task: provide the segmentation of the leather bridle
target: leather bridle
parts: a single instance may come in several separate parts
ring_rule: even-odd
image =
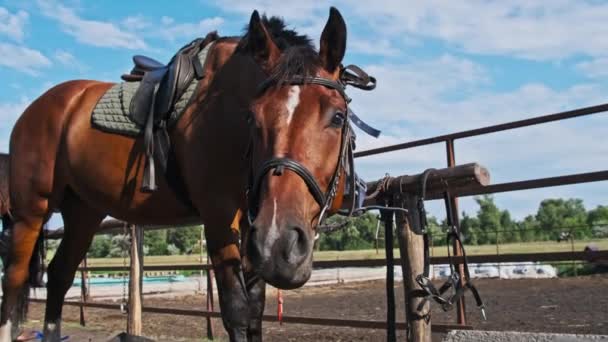
[[[286,157],[272,158],[263,163],[259,169],[254,174],[252,165],[247,195],[248,205],[248,218],[251,224],[258,214],[258,207],[261,186],[266,175],[269,171],[273,170],[273,175],[280,176],[286,168],[295,173],[303,180],[312,196],[321,209],[318,216],[317,225],[323,221],[328,208],[330,208],[336,196],[343,172],[347,164],[350,169],[348,176],[350,188],[354,190],[356,186],[356,179],[353,160],[354,136],[349,120],[370,134],[377,136],[380,132],[363,123],[348,107],[351,100],[345,93],[345,85],[352,85],[361,89],[370,90],[375,88],[376,80],[369,76],[356,66],[349,66],[342,69],[340,80],[336,81],[320,77],[313,77],[295,76],[281,84],[288,85],[302,85],[317,84],[338,91],[345,101],[346,107],[344,122],[341,131],[340,154],[333,174],[326,191],[322,190],[314,176],[303,164],[296,160]],[[352,201],[347,211],[339,214],[348,215],[354,211],[356,204],[356,197],[352,195]],[[275,81],[268,79],[260,85],[261,93],[273,85]]]

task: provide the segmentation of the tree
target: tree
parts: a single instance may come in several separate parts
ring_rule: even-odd
[[[477,214],[477,218],[479,222],[480,234],[478,238],[479,244],[494,244],[497,240],[497,232],[502,230],[501,217],[502,219],[503,214],[495,204],[492,196],[488,195],[474,198],[480,207],[480,208]]]
[[[120,234],[114,235],[111,239],[111,247],[108,255],[111,257],[126,257],[129,255],[130,247],[130,236],[126,234]]]
[[[95,258],[104,258],[108,256],[111,248],[111,240],[110,236],[106,235],[99,235],[95,236],[89,249],[89,256]]]
[[[319,250],[346,250],[369,249],[374,248],[375,244],[375,233],[377,225],[377,220],[376,215],[369,213],[357,217],[349,220],[338,216],[333,216],[328,219],[326,224],[330,225],[346,223],[346,227],[341,228],[331,233],[320,234],[320,238],[317,244]]]
[[[594,209],[589,211],[587,217],[587,223],[591,228],[593,237],[598,238],[608,238],[608,206],[604,206],[600,205]]]
[[[166,228],[161,230],[144,230],[144,242],[145,252],[147,248],[147,255],[167,255],[167,232]]]
[[[191,226],[189,227],[172,228],[167,231],[166,240],[167,244],[172,244],[179,249],[180,253],[190,253],[196,247],[197,243],[200,239],[201,226]]]
[[[478,240],[480,233],[479,234],[480,228],[479,220],[475,217],[468,216],[464,211],[462,214],[462,218],[460,221],[460,228],[464,244],[470,244],[475,245],[479,244],[479,240]]]
[[[522,241],[526,242],[531,241],[542,240],[542,233],[539,229],[539,225],[536,217],[532,215],[528,215],[522,221],[517,223],[515,227],[519,230],[519,234]]]
[[[167,251],[168,255],[179,255],[180,253],[180,251],[178,247],[172,244],[169,244],[167,247]]]
[[[558,238],[561,232],[568,231],[572,231],[575,238],[583,238],[591,236],[591,230],[587,224],[587,214],[581,199],[547,199],[542,201],[537,212],[536,219],[539,223],[540,228],[548,238],[553,240]]]
[[[516,224],[511,218],[509,211],[505,210],[501,212],[500,223],[502,231],[499,235],[499,240],[504,243],[505,242],[517,242],[521,241],[520,235],[516,228]]]
[[[446,243],[446,234],[445,230],[446,226],[445,222],[439,223],[436,217],[430,215],[427,217],[428,227],[427,227],[431,240],[433,246],[444,246]]]

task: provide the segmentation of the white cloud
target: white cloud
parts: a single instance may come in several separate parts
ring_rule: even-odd
[[[52,62],[39,51],[22,46],[16,45],[9,43],[4,43],[0,42],[0,66],[4,66],[10,68],[32,75],[37,75],[40,69],[51,66]]]
[[[608,4],[595,1],[570,0],[537,2],[524,0],[490,1],[479,0],[446,2],[442,1],[406,2],[398,0],[386,0],[370,2],[359,2],[352,8],[357,17],[369,17],[369,25],[380,35],[397,36],[405,34],[439,39],[445,41],[469,52],[485,54],[497,54],[544,60],[565,58],[579,54],[595,56],[605,55],[608,50],[608,28],[605,24],[608,20]]]
[[[30,104],[30,100],[23,96],[18,102],[0,102],[0,132],[2,133],[0,136],[0,151],[8,152],[10,133],[18,117],[22,114],[26,107]]]
[[[110,22],[83,19],[76,14],[74,10],[53,1],[39,0],[38,3],[43,15],[56,20],[61,24],[61,27],[64,32],[74,37],[78,42],[94,46],[105,47],[133,49],[142,49],[146,48],[146,43],[134,33],[120,29],[118,26]]]
[[[54,55],[54,58],[59,62],[64,65],[73,65],[77,62],[76,61],[75,57],[70,53],[66,51],[62,50],[57,50]]]
[[[174,41],[186,37],[190,38],[194,36],[202,36],[211,31],[216,30],[224,23],[224,19],[220,17],[216,17],[208,18],[192,23],[175,22],[174,18],[163,16],[161,19],[161,24],[158,30],[158,35],[162,38],[169,41]]]
[[[402,51],[398,48],[393,45],[390,41],[386,39],[374,40],[375,41],[370,40],[360,39],[356,37],[348,39],[347,51],[358,53],[366,55],[373,55],[393,57],[402,55]]]
[[[408,64],[387,64],[366,66],[364,69],[379,80],[376,90],[369,92],[351,92],[356,100],[353,104],[354,108],[370,108],[372,115],[372,121],[390,123],[396,121],[406,121],[420,123],[434,123],[445,119],[451,113],[438,110],[438,106],[446,94],[455,92],[465,95],[479,90],[479,86],[488,83],[487,71],[481,66],[469,60],[447,54],[434,59],[414,61]],[[440,117],[429,116],[429,113],[438,113]]]
[[[131,31],[141,30],[149,28],[152,24],[152,23],[147,20],[143,15],[137,15],[133,16],[130,16],[124,19],[121,23],[122,26]]]
[[[24,32],[24,28],[29,18],[29,14],[26,12],[21,10],[13,14],[3,7],[0,7],[0,34],[4,34],[13,40],[18,42],[22,41],[25,34]]]
[[[269,16],[277,16],[285,19],[288,28],[295,28],[299,33],[308,35],[313,39],[313,43],[317,44],[322,31],[328,17],[329,9],[329,5],[319,1],[277,0],[256,0],[247,2],[236,0],[224,0],[222,1],[214,1],[217,7],[226,12],[237,13],[248,19],[242,23],[243,27],[254,10],[256,10],[261,14],[265,14]]]
[[[482,0],[452,1],[433,0],[429,1],[411,1],[393,0],[359,1],[337,0],[332,3],[340,9],[351,31],[355,28],[363,32],[368,32],[377,39],[402,40],[410,41],[425,38],[439,39],[457,48],[471,53],[505,55],[538,60],[562,59],[578,55],[607,56],[608,47],[608,3],[595,1],[574,0],[544,1],[538,2],[523,0],[487,1]],[[248,2],[233,0],[216,1],[217,6],[225,11],[249,14],[254,9],[284,17],[288,23],[300,25],[315,22],[318,28],[326,21],[329,4],[317,1],[259,0]]]
[[[218,7],[225,11],[234,12],[246,15],[250,15],[255,9],[262,14],[266,13],[269,15],[274,15],[283,17],[289,21],[293,21],[300,22],[307,21],[317,16],[319,10],[323,8],[328,13],[329,6],[317,1],[279,0],[256,0],[244,2],[237,0],[224,0],[215,2]],[[327,20],[326,17],[322,19]]]
[[[577,70],[578,70],[587,76],[591,78],[605,78],[608,74],[608,57],[602,57],[598,58],[588,61],[582,62],[576,65]]]
[[[70,69],[78,70],[81,72],[86,71],[88,68],[73,55],[69,52],[64,50],[59,49],[54,52],[53,58],[60,64]]]

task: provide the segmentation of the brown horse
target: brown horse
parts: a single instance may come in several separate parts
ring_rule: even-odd
[[[196,218],[205,223],[207,243],[217,278],[223,323],[232,341],[261,340],[261,326],[266,282],[283,289],[302,286],[310,278],[315,230],[320,219],[340,206],[345,182],[342,155],[346,144],[348,125],[347,101],[340,78],[346,43],[346,26],[339,12],[332,7],[317,53],[308,38],[286,28],[278,18],[263,19],[254,11],[244,37],[219,38],[211,49],[196,96],[169,134],[172,143],[171,176],[159,177],[157,192],[145,193],[139,191],[144,165],[143,139],[106,133],[91,126],[91,110],[112,84],[87,80],[70,81],[53,87],[31,104],[15,124],[10,141],[10,174],[9,181],[12,224],[11,233],[12,242],[5,271],[0,322],[0,342],[11,341],[11,326],[19,316],[18,296],[28,281],[28,267],[43,226],[53,210],[60,210],[65,226],[65,235],[48,269],[48,291],[44,325],[44,341],[59,341],[64,297],[102,219],[108,215],[136,224],[177,224]],[[181,195],[173,185],[177,178],[185,187]]]

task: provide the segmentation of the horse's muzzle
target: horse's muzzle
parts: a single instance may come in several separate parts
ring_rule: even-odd
[[[256,226],[254,222],[249,235],[247,249],[248,256],[253,266],[261,277],[268,283],[278,288],[285,289],[291,289],[301,287],[311,277],[312,265],[313,237],[303,228],[299,225],[289,224],[291,225],[264,227]]]

